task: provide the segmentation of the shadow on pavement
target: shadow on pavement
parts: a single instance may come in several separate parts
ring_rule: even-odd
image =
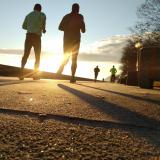
[[[98,98],[94,96],[81,91],[77,90],[73,88],[71,88],[62,84],[58,84],[59,87],[71,93],[80,98],[84,101],[85,101],[97,109],[110,116],[115,120],[117,120],[121,122],[122,123],[127,123],[131,124],[138,125],[151,128],[160,129],[160,122],[154,119],[148,117],[139,113],[135,112],[121,106],[119,106],[115,104],[109,103],[111,102],[106,102],[105,100]]]
[[[104,89],[99,88],[86,85],[82,84],[78,84],[78,85],[90,88],[103,91],[115,94],[119,95],[124,96],[138,100],[144,101],[156,104],[160,105],[160,100],[155,100],[141,97],[128,94],[124,93],[116,92],[117,91],[112,91]]]
[[[3,114],[11,115],[22,116],[28,116],[32,118],[36,118],[42,122],[46,120],[56,120],[60,121],[74,124],[79,125],[84,125],[92,127],[110,128],[116,127],[117,128],[127,128],[125,127],[132,128],[136,128],[143,129],[152,130],[155,128],[150,128],[148,127],[135,125],[129,124],[120,123],[111,121],[97,120],[93,120],[81,118],[77,117],[61,115],[49,114],[45,114],[34,112],[18,110],[8,109],[0,108],[0,113]]]
[[[46,120],[57,120],[66,123],[77,125],[83,125],[91,127],[98,127],[106,129],[121,129],[127,131],[145,138],[149,140],[153,145],[158,146],[160,145],[160,142],[156,140],[160,138],[160,134],[158,130],[155,130],[155,128],[151,128],[143,126],[140,126],[132,124],[119,123],[115,122],[107,121],[91,120],[82,118],[66,116],[64,115],[46,114],[39,113],[27,111],[16,110],[0,108],[0,114],[14,115],[19,116],[26,116],[37,119],[42,123]]]
[[[32,80],[30,81],[22,81],[18,80],[20,81],[16,80],[18,81],[14,80],[16,81],[10,81],[4,82],[3,80],[3,83],[0,83],[0,86],[3,86],[17,84],[26,83],[37,82]]]
[[[113,119],[121,121],[120,122],[116,124],[122,124],[126,125],[123,129],[139,136],[142,137],[146,138],[151,143],[157,146],[157,145],[160,146],[160,141],[158,140],[157,142],[157,139],[160,139],[160,122],[154,119],[153,119],[132,111],[126,108],[107,102],[102,99],[100,99],[84,92],[71,88],[62,84],[58,84],[59,87],[73,94],[78,97],[84,101],[85,101],[97,109],[108,115],[112,116]],[[132,129],[130,129],[126,126],[136,126],[140,128],[138,130]],[[148,132],[146,132],[144,128],[153,128]],[[153,133],[155,130],[158,131],[158,134]]]

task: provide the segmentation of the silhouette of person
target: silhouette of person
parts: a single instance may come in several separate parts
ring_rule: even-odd
[[[81,37],[81,32],[84,33],[85,33],[85,25],[83,16],[80,14],[79,13],[79,4],[75,3],[72,5],[72,9],[71,13],[68,14],[64,16],[61,22],[60,21],[59,30],[60,30],[64,32],[64,36],[63,43],[64,41],[63,47],[64,53],[63,60],[57,72],[57,74],[61,74],[63,72],[64,66],[68,63],[70,56],[72,56],[72,60],[71,71],[72,75],[70,81],[72,83],[76,82],[75,75],[76,70],[77,66],[77,57],[79,52]]]
[[[23,71],[28,58],[30,54],[31,49],[32,47],[34,48],[35,56],[35,63],[34,67],[35,71],[35,74],[33,78],[34,80],[39,79],[38,75],[38,71],[40,62],[41,44],[41,38],[42,32],[45,33],[46,31],[46,27],[45,29],[46,23],[46,16],[42,11],[41,13],[42,8],[40,4],[35,4],[34,9],[34,11],[33,11],[26,16],[22,26],[23,29],[28,31],[27,32],[25,42],[24,50],[24,54],[22,58],[21,65],[21,70],[19,79],[22,80],[24,79],[24,75]]]
[[[95,78],[95,82],[96,82],[98,75],[98,74],[100,71],[99,67],[97,65],[94,69]]]
[[[115,82],[115,80],[116,76],[115,76],[117,72],[117,70],[114,65],[113,66],[110,70],[111,74],[111,82]]]

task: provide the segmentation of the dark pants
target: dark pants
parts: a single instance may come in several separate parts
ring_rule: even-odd
[[[95,72],[95,82],[97,80],[98,74],[99,73]]]
[[[79,51],[80,43],[80,42],[73,43],[68,41],[67,41],[65,42],[64,43],[64,47],[63,45],[64,53],[63,60],[59,68],[58,73],[62,73],[65,65],[68,63],[70,56],[72,56],[72,63],[71,67],[72,77],[74,77],[76,71],[77,65],[77,59]]]
[[[41,37],[38,35],[30,33],[27,33],[26,37],[24,50],[24,54],[22,58],[21,66],[22,70],[27,62],[28,57],[29,57],[32,46],[34,48],[35,56],[35,62],[34,69],[37,70],[38,70],[40,62],[41,45]]]
[[[111,77],[111,82],[115,82],[116,77],[115,74],[112,74]]]

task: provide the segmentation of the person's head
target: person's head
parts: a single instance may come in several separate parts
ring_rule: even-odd
[[[35,4],[34,9],[34,11],[38,11],[41,12],[42,8],[40,4]]]
[[[113,67],[114,68],[115,68],[114,64]]]
[[[98,66],[95,67],[98,68]]]
[[[74,3],[72,6],[72,13],[79,13],[79,4],[78,3]]]

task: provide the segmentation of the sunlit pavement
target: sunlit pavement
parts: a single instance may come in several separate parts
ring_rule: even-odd
[[[24,81],[20,81],[16,78],[4,78],[0,78],[0,113],[1,117],[0,122],[0,126],[3,130],[0,135],[0,158],[6,156],[6,150],[9,150],[8,159],[13,154],[13,158],[18,157],[24,157],[30,159],[37,157],[42,154],[42,156],[50,158],[54,156],[57,158],[69,159],[94,158],[116,158],[121,157],[126,159],[148,157],[155,157],[160,155],[160,90],[151,90],[141,89],[137,87],[128,86],[117,84],[113,84],[105,82],[84,82],[80,81],[75,84],[70,84],[69,81],[55,80],[44,80],[34,81],[31,79],[25,79]],[[14,136],[15,142],[11,145],[13,134]],[[24,142],[24,148],[20,147]],[[7,133],[9,137],[5,137]],[[21,154],[16,152],[21,151]],[[4,145],[5,142],[8,146]],[[32,145],[35,143],[34,148]]]

